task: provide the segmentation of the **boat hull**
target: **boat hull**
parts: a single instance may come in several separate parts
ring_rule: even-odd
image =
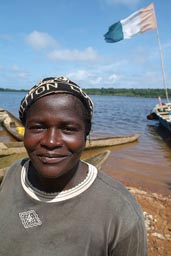
[[[110,150],[105,150],[99,153],[95,154],[94,154],[90,156],[87,158],[82,158],[82,160],[87,162],[97,167],[97,168],[101,168],[102,164],[107,160],[109,155],[110,155]],[[5,168],[0,169],[0,183],[1,183],[4,176],[6,172],[9,168],[9,166],[7,167],[3,167]]]
[[[160,119],[158,119],[161,125],[167,129],[167,130],[171,132],[171,120],[166,120],[160,117],[158,118]]]
[[[138,139],[140,135],[136,134],[131,134],[133,135],[125,136],[116,136],[112,137],[104,138],[93,139],[89,141],[87,141],[86,146],[84,150],[86,150],[98,148],[102,148],[115,146],[128,143],[134,142]],[[12,142],[0,143],[0,156],[5,156],[14,154],[19,153],[17,154],[26,152],[26,150],[24,146],[23,141],[18,142],[16,141],[17,142]]]
[[[171,103],[167,103],[163,105],[161,105],[157,104],[152,111],[152,113],[151,114],[156,117],[155,120],[158,120],[161,125],[162,126],[167,129],[167,130],[171,132]],[[148,116],[147,117],[149,120]]]
[[[2,119],[2,125],[10,135],[12,135],[15,139],[19,141],[23,141],[24,133],[24,128],[19,119],[17,118],[9,112],[5,110],[4,111],[4,115]]]
[[[133,135],[125,136],[116,136],[103,138],[93,139],[89,141],[86,142],[86,148],[84,149],[90,149],[94,148],[107,147],[119,145],[136,141],[136,139],[137,141],[140,135],[138,134],[131,134]]]

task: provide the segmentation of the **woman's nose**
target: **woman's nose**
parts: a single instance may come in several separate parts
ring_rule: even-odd
[[[49,148],[51,148],[58,147],[62,145],[62,138],[60,130],[55,128],[48,128],[46,132],[45,131],[44,136],[42,140],[41,139],[41,144]]]

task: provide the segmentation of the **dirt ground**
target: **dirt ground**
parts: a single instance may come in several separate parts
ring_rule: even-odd
[[[134,188],[127,187],[130,191],[135,197],[143,209],[145,220],[147,230],[148,240],[148,246],[149,256],[171,256],[171,196],[166,197],[155,193],[151,193],[147,192]]]

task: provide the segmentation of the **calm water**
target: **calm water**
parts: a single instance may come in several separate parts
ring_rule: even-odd
[[[165,130],[160,127],[157,122],[147,120],[146,116],[157,102],[157,99],[145,98],[119,97],[115,96],[91,96],[94,103],[95,109],[93,120],[92,134],[91,136],[101,137],[115,135],[128,135],[134,133],[139,133],[140,135],[138,142],[132,143],[126,145],[113,148],[108,161],[104,164],[103,168],[112,175],[120,180],[129,184],[134,184],[134,183],[140,187],[148,189],[154,192],[159,192],[165,194],[170,194],[171,190],[171,135]],[[18,116],[18,108],[21,100],[26,93],[0,92],[0,108],[4,108]],[[3,140],[2,135],[0,140]]]

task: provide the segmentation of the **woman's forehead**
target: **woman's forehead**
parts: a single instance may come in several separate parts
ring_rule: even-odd
[[[49,114],[56,115],[62,115],[66,116],[66,113],[72,117],[73,116],[78,116],[78,118],[82,118],[84,116],[86,109],[82,102],[76,97],[72,95],[68,94],[52,94],[47,96],[46,96],[39,99],[34,103],[32,105],[30,108],[26,117],[30,116],[29,114],[34,115],[47,115],[45,114],[51,115]]]
[[[35,105],[38,106],[43,104],[48,105],[54,106],[61,105],[59,106],[63,105],[68,106],[79,105],[80,107],[84,107],[83,103],[75,96],[70,94],[64,93],[60,94],[53,94],[47,95],[39,99],[34,103],[33,103],[31,107]]]

